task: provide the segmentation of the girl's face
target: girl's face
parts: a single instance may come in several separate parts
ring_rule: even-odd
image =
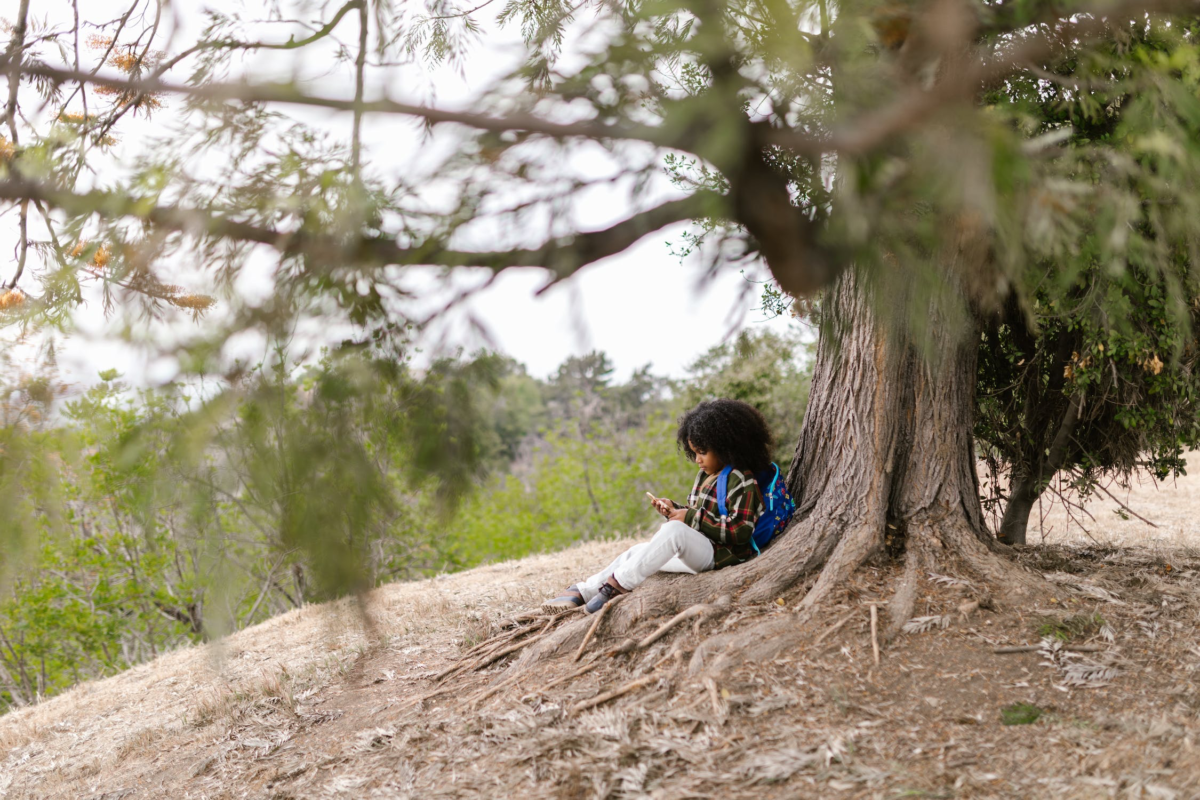
[[[689,439],[688,445],[695,454],[695,460],[698,466],[708,475],[716,474],[722,470],[725,466],[721,460],[713,453],[699,450]]]

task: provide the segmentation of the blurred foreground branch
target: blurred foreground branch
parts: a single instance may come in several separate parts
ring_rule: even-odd
[[[454,267],[483,267],[498,271],[512,267],[541,267],[551,272],[555,280],[565,279],[587,265],[627,249],[643,237],[672,224],[715,212],[723,199],[709,192],[700,192],[683,199],[669,201],[601,230],[580,233],[550,241],[538,248],[480,252],[445,249],[433,243],[411,248],[402,247],[390,235],[343,237],[301,230],[283,231],[243,222],[200,208],[147,205],[145,199],[98,190],[82,194],[58,190],[44,184],[12,179],[0,182],[0,200],[33,200],[74,215],[94,214],[109,220],[136,219],[173,232],[271,246],[287,257],[303,256],[322,264],[353,263],[357,265],[436,265]]]

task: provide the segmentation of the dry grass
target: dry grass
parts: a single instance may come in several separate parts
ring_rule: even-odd
[[[133,751],[144,750],[150,741],[161,749],[176,747],[199,736],[223,735],[256,713],[281,709],[294,717],[298,698],[309,702],[346,677],[370,644],[356,604],[346,601],[295,610],[209,646],[182,649],[108,679],[83,684],[44,703],[0,717],[0,797],[76,796],[65,788],[121,765]],[[419,582],[389,585],[371,595],[371,613],[381,644],[418,673],[457,654],[465,632],[474,628],[477,637],[486,635],[487,625],[480,622],[526,607],[626,546],[629,542],[588,543],[558,554],[544,555]],[[62,758],[69,752],[69,767],[63,770]]]
[[[1029,544],[1069,544],[1082,546],[1127,547],[1158,549],[1200,548],[1200,525],[1197,520],[1197,501],[1200,496],[1200,453],[1190,453],[1188,457],[1190,474],[1161,484],[1149,477],[1136,481],[1126,490],[1114,486],[1109,489],[1125,505],[1158,527],[1153,527],[1125,512],[1117,502],[1101,494],[1091,499],[1086,506],[1086,514],[1065,508],[1062,503],[1048,500],[1033,510],[1027,535]]]
[[[1172,488],[1135,487],[1126,502],[1162,526],[1156,530],[1095,507],[1092,538],[1066,530],[1065,519],[1047,517],[1047,545],[1020,556],[1063,588],[1048,607],[956,612],[971,587],[932,580],[924,587],[917,615],[953,615],[951,625],[901,637],[873,664],[868,607],[886,602],[895,567],[864,569],[837,600],[823,628],[851,619],[814,647],[769,664],[750,665],[707,685],[678,668],[699,638],[773,615],[793,614],[792,605],[739,608],[728,617],[688,621],[642,651],[599,661],[570,681],[563,678],[581,665],[566,659],[485,697],[504,676],[502,664],[435,683],[431,678],[496,631],[500,622],[605,561],[629,542],[586,543],[566,551],[420,582],[383,587],[372,596],[373,645],[353,603],[306,607],[230,637],[216,647],[186,649],[0,719],[0,798],[97,797],[511,797],[534,798],[817,797],[1200,797],[1200,647],[1200,524],[1193,517],[1200,484],[1191,476]],[[992,653],[998,645],[1028,645],[1061,628],[1072,645],[1085,644],[1104,652]],[[1032,724],[1003,725],[1011,707]],[[605,692],[632,686],[625,695],[600,703]],[[592,643],[585,660],[615,642]]]

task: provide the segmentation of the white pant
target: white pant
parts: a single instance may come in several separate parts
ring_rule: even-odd
[[[612,575],[625,590],[633,590],[656,571],[696,574],[713,569],[714,563],[714,550],[711,540],[681,521],[666,521],[649,541],[632,546],[620,555],[604,569],[582,582],[576,584],[586,602],[596,595],[601,585]]]

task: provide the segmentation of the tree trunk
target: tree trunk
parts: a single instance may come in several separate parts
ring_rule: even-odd
[[[1029,516],[1039,496],[1038,483],[1033,477],[1023,476],[1014,476],[1010,490],[1010,494],[1002,516],[998,534],[1001,541],[1010,545],[1025,545]]]
[[[1069,398],[1050,445],[1045,451],[1028,457],[1026,465],[1014,464],[1012,470],[1013,475],[1009,498],[1003,514],[999,532],[999,539],[1007,545],[1025,545],[1029,516],[1033,506],[1050,480],[1067,462],[1072,450],[1072,437],[1085,401],[1084,395],[1080,393]]]
[[[905,569],[891,601],[885,639],[895,635],[911,615],[921,581],[931,572],[963,573],[1001,595],[1040,585],[1036,578],[1000,555],[1002,548],[985,528],[979,497],[972,434],[978,329],[950,322],[935,301],[931,300],[924,347],[920,349],[900,326],[886,326],[875,316],[865,292],[851,273],[845,273],[827,294],[823,312],[841,329],[820,341],[809,403],[787,483],[798,507],[790,528],[760,556],[743,565],[697,576],[653,578],[617,607],[605,623],[611,632],[622,632],[648,614],[658,616],[728,593],[739,604],[771,602],[816,577],[798,604],[800,614],[782,615],[752,628],[707,639],[695,652],[691,668],[720,670],[744,660],[770,660],[798,642],[816,610],[864,561],[884,549],[905,559]],[[582,626],[574,625],[548,638],[525,657],[529,660],[581,638]]]

